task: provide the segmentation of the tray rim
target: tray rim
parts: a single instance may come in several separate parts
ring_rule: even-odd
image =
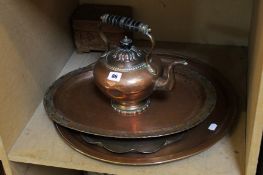
[[[150,165],[157,165],[167,163],[184,159],[198,154],[210,148],[226,135],[230,128],[233,124],[238,114],[238,106],[237,99],[236,97],[231,99],[234,101],[236,107],[232,112],[231,119],[228,123],[224,130],[213,139],[209,139],[202,143],[198,144],[199,145],[191,148],[193,149],[189,150],[184,150],[178,153],[183,153],[186,155],[180,156],[176,156],[169,159],[156,161],[142,162],[137,163],[133,162],[124,162],[115,160],[111,160],[94,156],[94,155],[89,154],[74,146],[74,144],[69,140],[65,137],[59,128],[59,124],[58,124],[54,122],[54,127],[55,125],[56,130],[64,142],[68,145],[74,150],[85,156],[101,161],[108,163],[110,163],[120,165],[143,166]],[[98,147],[98,146],[93,145],[93,146]],[[103,149],[105,148],[101,148],[99,149]]]
[[[140,133],[132,136],[128,135],[120,134],[119,135],[113,134],[103,134],[102,135],[103,131],[99,133],[90,130],[91,128],[87,129],[82,127],[82,125],[76,122],[69,120],[59,113],[54,106],[55,106],[53,102],[53,95],[61,83],[62,82],[66,81],[72,77],[72,76],[87,72],[92,71],[93,67],[94,67],[95,63],[94,63],[85,67],[74,70],[62,76],[54,82],[53,83],[47,90],[44,97],[43,104],[46,112],[50,119],[59,124],[68,128],[81,132],[100,136],[119,138],[150,138],[164,136],[177,133],[182,132],[191,128],[197,125],[206,119],[213,110],[216,105],[216,101],[217,97],[216,92],[211,92],[216,90],[215,89],[211,82],[204,76],[195,71],[191,71],[190,70],[191,74],[196,73],[197,76],[199,81],[202,81],[208,85],[211,90],[210,95],[215,95],[213,96],[215,103],[210,105],[207,99],[205,101],[209,107],[207,111],[207,114],[202,114],[202,117],[197,118],[193,118],[192,123],[187,122],[184,124],[185,126],[175,130],[172,127],[166,128],[169,132],[163,132],[159,131],[159,134],[149,135],[149,133],[145,134],[146,133]],[[159,56],[163,55],[172,57],[170,58],[164,58],[166,61],[174,59],[184,59],[188,60],[190,58],[186,58],[182,56],[174,56],[167,54],[154,54],[154,55]],[[208,90],[204,88],[205,92],[206,91]],[[194,61],[190,60],[188,61],[192,62]],[[202,110],[200,113],[204,113]],[[213,97],[208,97],[211,99]],[[203,111],[203,106],[202,109]]]
[[[63,135],[62,136],[58,130],[57,130],[60,136],[66,144],[67,144],[73,149],[84,155],[94,159],[109,163],[111,163],[121,165],[141,166],[150,165],[157,165],[159,164],[171,162],[176,160],[180,160],[200,153],[208,149],[212,146],[218,141],[224,137],[234,124],[234,122],[238,120],[238,117],[241,112],[240,98],[236,93],[233,87],[229,81],[218,71],[210,66],[194,58],[191,61],[197,64],[204,64],[209,67],[207,67],[209,72],[212,72],[212,77],[216,76],[216,81],[218,81],[221,86],[224,90],[225,95],[231,105],[231,106],[225,115],[229,116],[224,118],[228,118],[229,120],[225,129],[215,136],[214,139],[209,139],[204,143],[199,144],[198,147],[194,147],[191,151],[187,150],[187,155],[181,156],[182,157],[167,160],[155,162],[137,163],[127,163],[119,161],[115,161],[107,160],[90,155],[87,154],[76,148],[66,139],[65,139]],[[174,57],[174,54],[169,56]],[[54,123],[55,126],[59,124],[55,123]],[[168,54],[163,54],[166,55],[170,55]]]

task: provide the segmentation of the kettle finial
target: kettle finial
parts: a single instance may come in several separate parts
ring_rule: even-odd
[[[126,36],[120,41],[120,47],[124,49],[130,49],[133,43],[131,39]]]

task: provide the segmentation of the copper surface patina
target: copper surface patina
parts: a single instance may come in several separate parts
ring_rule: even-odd
[[[66,127],[83,132],[107,137],[130,138],[142,138],[163,136],[180,132],[194,127],[207,118],[215,106],[217,99],[215,88],[211,82],[194,67],[189,62],[189,66],[178,66],[173,75],[176,80],[176,87],[171,91],[155,91],[151,97],[151,107],[141,113],[137,113],[133,115],[118,112],[110,106],[110,99],[102,93],[94,83],[93,78],[93,65],[70,72],[56,81],[47,92],[44,101],[45,108],[50,118],[57,123]],[[162,59],[163,66],[168,65],[172,62],[180,58],[168,58],[162,55],[153,55],[154,59]]]
[[[107,138],[98,136],[96,142],[103,142],[106,138],[109,142],[110,146],[103,144],[99,146],[95,144],[91,144],[87,139],[83,138],[84,133],[55,124],[59,133],[66,142],[68,144],[77,151],[87,156],[110,163],[130,165],[147,165],[158,164],[177,160],[191,156],[201,152],[207,149],[223,137],[232,126],[238,114],[238,101],[234,91],[229,83],[216,71],[203,63],[188,60],[189,64],[188,68],[197,72],[206,77],[215,89],[217,98],[215,106],[206,118],[196,126],[176,134],[153,138],[143,138],[143,143],[141,138],[126,139],[124,138]],[[117,150],[124,151],[126,150],[118,147],[123,144],[127,142],[136,146],[132,147],[138,151],[128,151],[129,153],[116,154]],[[166,118],[166,108],[162,111],[162,106],[158,106],[158,110],[163,112],[163,115],[158,113],[159,117],[158,123],[162,126],[162,118]],[[170,111],[171,111],[179,105],[174,101],[166,101]],[[170,141],[171,138],[176,141],[162,146],[163,140]],[[172,56],[162,55],[161,57],[168,61]],[[149,154],[142,154],[146,151],[149,151],[149,149],[153,152]],[[148,117],[134,117],[143,119]],[[148,125],[143,125],[148,129],[150,129]],[[153,108],[149,108],[145,113],[151,110]],[[183,97],[178,100],[183,102]],[[174,118],[180,117],[175,114]],[[155,152],[153,148],[159,149]],[[216,124],[216,127],[209,127]],[[140,146],[139,151],[137,148],[139,144]],[[192,105],[189,101],[187,105]],[[107,112],[105,112],[105,117],[107,116]],[[193,89],[193,85],[189,86]],[[194,97],[191,101],[195,101]],[[120,125],[124,125],[123,123],[119,123]],[[110,150],[114,147],[114,151]],[[180,78],[178,82],[181,83]],[[155,116],[153,113],[151,117]]]
[[[90,157],[112,163],[134,165],[145,165],[162,163],[180,159],[196,154],[210,147],[223,136],[233,123],[238,111],[238,105],[235,93],[227,82],[213,69],[201,62],[183,56],[153,53],[155,42],[151,34],[151,30],[147,24],[125,17],[106,14],[101,17],[100,29],[105,23],[131,31],[140,32],[150,40],[151,46],[149,50],[145,51],[134,46],[131,39],[124,37],[120,42],[120,46],[112,48],[104,33],[100,30],[100,35],[107,47],[107,51],[103,53],[96,63],[70,72],[55,81],[47,91],[44,98],[44,107],[49,117],[53,120],[60,135],[71,147],[83,154]]]
[[[148,25],[136,21],[130,18],[105,14],[101,18],[103,23],[112,24],[131,31],[136,31],[140,32],[150,39],[152,45],[150,50],[148,53],[139,49],[133,45],[132,40],[127,37],[120,41],[120,46],[110,50],[109,42],[103,32],[101,30],[100,35],[108,47],[108,49],[99,59],[94,68],[94,80],[96,84],[103,93],[112,99],[112,107],[117,111],[123,113],[128,113],[130,114],[139,113],[145,110],[150,104],[150,96],[154,90],[163,90],[168,91],[173,88],[175,80],[173,75],[174,71],[173,67],[177,64],[187,64],[187,62],[183,60],[177,60],[164,67],[164,70],[158,58],[152,59],[151,55],[155,44],[155,42],[151,34],[151,30]]]

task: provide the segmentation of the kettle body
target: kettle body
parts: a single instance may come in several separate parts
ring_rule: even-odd
[[[120,46],[110,49],[107,39],[103,32],[100,32],[100,36],[105,42],[108,47],[107,51],[103,53],[95,65],[93,72],[94,77],[94,81],[98,88],[107,96],[111,99],[111,104],[114,109],[119,112],[122,113],[130,114],[143,112],[150,104],[150,96],[154,90],[171,90],[174,85],[174,81],[173,68],[175,64],[188,64],[184,61],[176,61],[172,63],[167,67],[163,68],[160,60],[156,58],[151,60],[151,54],[155,44],[153,37],[150,34],[151,29],[146,25],[140,22],[138,22],[126,17],[115,16],[106,14],[102,16],[102,22],[114,25],[118,25],[120,27],[127,28],[134,31],[140,31],[148,37],[152,43],[150,51],[148,52],[143,51],[134,46],[131,39],[126,36],[120,41]]]

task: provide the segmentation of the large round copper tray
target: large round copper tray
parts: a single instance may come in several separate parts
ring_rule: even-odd
[[[117,164],[136,165],[144,165],[159,164],[185,158],[201,152],[207,149],[214,144],[225,135],[228,130],[233,124],[238,113],[238,106],[235,94],[226,82],[220,76],[207,67],[204,72],[206,72],[208,77],[211,79],[216,89],[217,97],[217,103],[214,109],[204,121],[198,125],[190,129],[174,135],[176,137],[178,134],[180,138],[175,142],[163,147],[158,151],[150,154],[132,153],[117,154],[107,150],[102,147],[87,143],[83,138],[83,133],[63,127],[57,124],[55,124],[59,133],[66,142],[68,144],[74,149],[84,155],[103,161]],[[168,136],[163,136],[164,138],[173,137],[173,134]],[[119,142],[124,141],[126,139],[120,138]],[[140,140],[138,139],[138,144],[140,144]],[[200,66],[201,69],[206,67]],[[149,140],[153,138],[145,138]],[[134,142],[136,145],[136,138]],[[116,140],[117,138],[111,138]],[[196,63],[195,65],[199,67]]]
[[[149,108],[144,112],[135,116],[122,114],[117,112],[111,107],[109,99],[98,90],[93,81],[93,65],[80,69],[74,71],[67,74],[59,79],[50,87],[45,96],[44,101],[45,108],[50,118],[57,123],[68,128],[83,132],[107,137],[126,138],[136,138],[157,137],[181,132],[197,125],[205,119],[209,115],[216,105],[217,94],[214,86],[206,76],[206,72],[202,71],[199,66],[190,61],[188,66],[177,66],[175,70],[176,86],[171,92],[155,92],[151,97],[151,103]],[[173,58],[168,56],[160,55],[154,55],[153,58],[157,57],[161,57],[164,65],[170,62]]]
[[[226,134],[228,130],[233,124],[238,114],[238,102],[235,93],[229,84],[215,71],[204,64],[195,61],[191,61],[191,68],[193,68],[203,75],[207,77],[215,88],[217,96],[217,101],[213,110],[203,122],[196,126],[179,134],[182,138],[172,144],[166,146],[156,152],[150,154],[132,153],[121,154],[113,153],[99,146],[87,143],[82,137],[83,133],[63,127],[57,124],[56,127],[59,133],[62,137],[72,148],[85,155],[96,159],[111,163],[133,165],[143,165],[158,164],[177,160],[191,156],[207,149],[214,144]],[[172,137],[170,136],[162,136],[165,137]]]

